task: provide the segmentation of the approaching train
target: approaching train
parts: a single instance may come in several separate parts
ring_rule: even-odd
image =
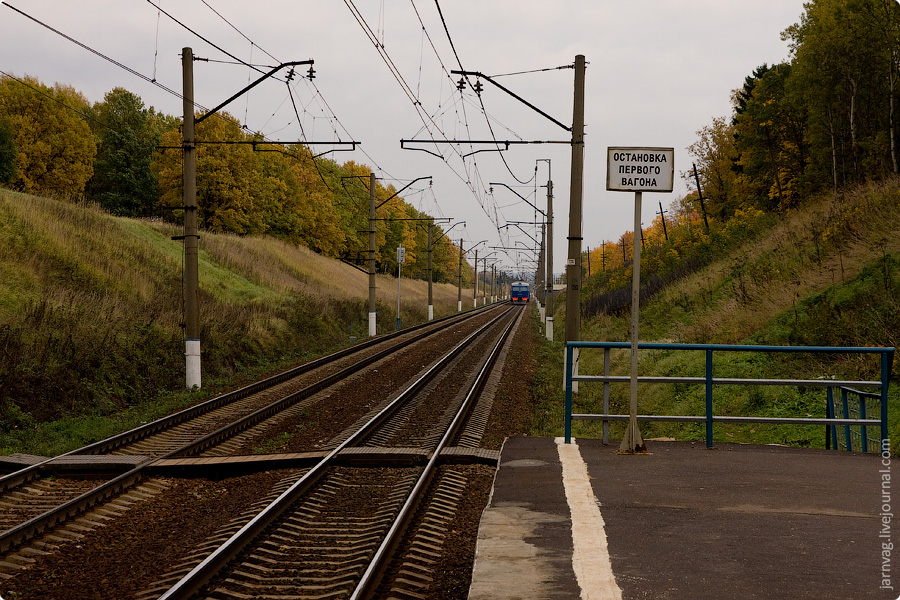
[[[529,284],[522,282],[515,282],[511,284],[511,302],[514,304],[527,304],[529,300]]]

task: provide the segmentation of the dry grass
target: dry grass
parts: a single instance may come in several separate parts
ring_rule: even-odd
[[[666,338],[695,342],[737,343],[752,335],[780,312],[791,309],[801,299],[852,279],[859,275],[864,267],[887,253],[900,251],[900,178],[866,186],[850,193],[812,203],[790,215],[760,238],[738,249],[725,258],[672,285],[651,302],[649,307],[682,307],[684,319],[666,332]]]
[[[100,416],[149,400],[161,390],[177,390],[183,383],[182,242],[171,239],[183,231],[167,223],[111,217],[96,207],[0,190],[0,345],[5,359],[0,365],[0,380],[7,382],[0,403],[0,432],[71,414]],[[364,331],[367,318],[368,276],[353,267],[271,238],[211,234],[201,233],[200,280],[204,383],[244,376],[247,369],[272,370],[348,343],[349,336]],[[403,324],[422,322],[426,315],[427,282],[405,278],[401,282]],[[397,279],[378,275],[379,332],[395,328]],[[456,286],[434,284],[435,316],[456,312]]]

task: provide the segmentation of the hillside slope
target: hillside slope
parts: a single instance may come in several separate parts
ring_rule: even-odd
[[[780,215],[774,225],[756,232],[749,241],[723,254],[710,264],[670,284],[641,306],[640,341],[700,343],[847,346],[900,346],[900,179],[894,178],[882,183],[868,184],[838,196],[827,196]],[[716,365],[717,376],[869,379],[877,376],[877,360],[804,358],[789,359],[782,355],[747,355],[725,357]],[[771,414],[801,416],[825,416],[825,392],[782,387],[760,388],[720,387],[716,393],[718,414]],[[703,386],[641,386],[639,412],[650,414],[703,414]],[[757,426],[738,429],[716,428],[726,440],[824,445],[824,427]],[[703,354],[648,352],[641,355],[641,375],[703,375]],[[626,313],[610,315],[588,315],[583,319],[582,338],[592,340],[628,341],[630,316]],[[695,425],[645,425],[645,435],[669,435],[684,439],[702,439],[702,430]],[[895,355],[890,410],[891,431],[900,430],[899,387],[900,355]],[[600,386],[584,386],[579,412],[600,412]],[[613,412],[628,412],[628,386],[613,386]],[[585,353],[582,372],[602,372],[602,353]],[[627,352],[614,353],[614,374],[628,374]],[[582,425],[582,435],[598,435],[594,425]]]
[[[128,407],[140,406],[162,394],[178,402],[191,401],[255,372],[265,372],[347,344],[351,336],[367,335],[368,276],[353,267],[271,238],[201,233],[200,280],[204,389],[192,396],[183,391],[184,373],[181,284],[182,243],[171,239],[182,230],[159,221],[137,220],[110,216],[95,207],[0,190],[0,349],[0,434],[30,429],[38,423],[69,416],[107,416]],[[405,278],[401,280],[402,316],[406,325],[426,319],[427,282]],[[378,332],[394,329],[397,305],[397,279],[378,275]],[[457,311],[457,286],[434,284],[435,316],[442,316]]]

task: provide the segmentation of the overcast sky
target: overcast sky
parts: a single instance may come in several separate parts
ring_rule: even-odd
[[[284,79],[265,82],[224,109],[271,140],[359,141],[358,150],[327,155],[340,163],[350,160],[372,166],[384,184],[400,188],[418,177],[433,176],[410,187],[404,197],[421,211],[460,222],[448,235],[468,247],[483,240],[480,256],[487,246],[533,246],[534,226],[507,223],[536,221],[536,211],[506,188],[489,183],[505,183],[543,211],[546,207],[545,185],[550,172],[554,182],[555,272],[564,271],[569,217],[569,144],[516,144],[501,154],[485,146],[418,145],[443,156],[401,149],[400,139],[569,141],[571,134],[486,81],[481,97],[493,130],[470,86],[461,95],[449,70],[465,69],[486,74],[564,125],[572,124],[574,70],[558,68],[573,64],[577,53],[586,56],[586,125],[583,226],[584,249],[633,229],[634,193],[605,191],[606,149],[610,146],[674,147],[676,180],[673,194],[643,194],[643,223],[648,226],[659,210],[691,190],[678,174],[690,170],[692,159],[686,149],[713,117],[731,116],[730,95],[759,64],[786,61],[790,54],[779,33],[801,19],[803,0],[445,0],[439,4],[456,53],[452,50],[435,2],[424,0],[177,0],[92,0],[11,0],[5,2],[165,87],[181,92],[181,47],[191,47],[197,57],[234,62],[223,50],[248,63],[270,66],[288,61],[315,60],[316,80],[290,83],[303,125],[298,124]],[[159,111],[181,116],[182,100],[2,5],[0,9],[0,70],[17,76],[30,75],[49,85],[58,82],[72,85],[94,103],[115,86],[127,88]],[[259,76],[242,64],[195,62],[195,101],[207,109],[217,105]],[[513,270],[529,253],[497,250],[496,257]],[[161,12],[157,6],[197,33],[192,33]]]

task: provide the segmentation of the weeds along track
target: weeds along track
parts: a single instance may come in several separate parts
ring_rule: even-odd
[[[36,457],[10,457],[3,465],[12,469],[17,458],[26,466],[0,478],[0,551],[8,550],[116,497],[145,479],[145,469],[163,457],[207,455],[227,456],[247,452],[285,419],[297,418],[315,410],[316,404],[329,396],[328,388],[340,388],[349,380],[399,356],[417,353],[417,360],[435,350],[417,350],[436,336],[460,336],[497,310],[496,306],[488,310],[469,312],[370,340],[190,408],[155,422],[52,459]]]
[[[496,372],[523,309],[505,304],[474,329],[455,325],[425,346],[408,346],[408,352],[378,361],[327,392],[312,394],[318,404],[301,412],[316,424],[285,441],[278,455],[216,457],[220,444],[190,456],[156,459],[144,484],[160,489],[151,499],[79,538],[76,554],[54,534],[0,555],[0,574],[6,590],[27,589],[61,600],[97,593],[102,597],[133,598],[313,598],[416,597],[439,575],[442,556],[454,550],[445,541],[473,478],[489,482],[498,453],[477,446],[491,407],[485,388],[496,384]],[[259,431],[259,440],[284,440],[286,431],[297,431],[295,415]],[[283,468],[286,455],[304,463],[301,467]],[[86,588],[85,577],[104,584]],[[39,575],[46,572],[54,572],[54,583]],[[80,518],[92,520],[95,509]],[[100,565],[123,563],[122,569]],[[112,546],[118,554],[115,559],[108,554]]]

